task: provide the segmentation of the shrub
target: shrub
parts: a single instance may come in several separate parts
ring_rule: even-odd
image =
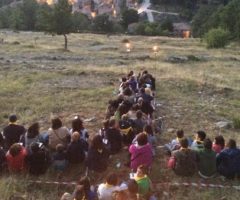
[[[240,129],[240,117],[234,117],[233,120],[233,125],[235,129]]]
[[[228,44],[229,40],[229,32],[224,30],[221,28],[216,28],[218,29],[213,29],[209,30],[209,32],[205,34],[204,38],[207,44],[207,47],[210,48],[223,48]]]

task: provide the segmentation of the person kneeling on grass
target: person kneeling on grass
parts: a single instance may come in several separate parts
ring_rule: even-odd
[[[123,183],[120,187],[119,184],[119,180],[118,175],[114,173],[109,173],[106,178],[106,182],[99,185],[98,190],[97,189],[99,200],[112,200],[113,196],[113,193],[116,191],[126,190],[127,188],[128,187],[124,184]]]
[[[240,149],[238,149],[236,145],[236,141],[232,139],[230,139],[227,144],[227,148],[221,151],[217,156],[217,169],[220,174],[225,177],[229,179],[233,179],[236,176],[240,177]]]
[[[180,140],[180,144],[181,148],[178,150],[172,152],[172,156],[170,158],[168,162],[168,167],[174,170],[174,171],[177,175],[184,176],[192,176],[197,170],[197,156],[196,152],[188,148],[188,140],[187,138],[183,138],[181,139]]]
[[[215,176],[217,171],[216,166],[216,154],[212,149],[212,141],[208,138],[204,140],[204,149],[201,150],[197,152],[199,161],[198,164],[199,175],[203,178],[211,178]]]

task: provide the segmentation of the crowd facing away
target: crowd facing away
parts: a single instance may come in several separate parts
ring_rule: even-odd
[[[135,200],[139,199],[146,200],[150,199],[152,200],[157,199],[154,193],[152,183],[148,175],[151,171],[151,167],[156,156],[157,146],[157,139],[156,134],[162,131],[157,127],[154,115],[155,107],[155,78],[145,70],[137,75],[132,71],[121,79],[117,96],[108,102],[105,118],[98,133],[90,137],[86,129],[80,116],[73,117],[70,129],[64,126],[60,118],[56,117],[51,120],[51,126],[47,132],[40,133],[39,123],[34,123],[27,128],[16,123],[18,120],[15,114],[9,115],[9,124],[5,127],[0,135],[0,141],[1,145],[0,154],[0,166],[2,172],[17,173],[28,173],[35,176],[42,176],[50,167],[58,173],[64,172],[71,165],[77,164],[81,163],[86,166],[87,171],[98,174],[107,171],[111,155],[117,154],[127,148],[129,154],[128,162],[124,163],[125,167],[129,168],[130,175],[128,180],[121,180],[118,174],[111,172],[107,175],[104,183],[100,183],[95,187],[91,185],[90,180],[87,176],[83,177],[79,180],[73,193],[66,193],[60,198],[63,200],[72,199],[81,200],[85,199],[90,200],[98,199],[103,200],[120,200],[124,199]],[[165,156],[169,156],[167,166],[179,176],[192,176],[197,173],[201,178],[208,179],[220,175],[229,179],[240,177],[240,151],[237,147],[235,140],[231,139],[225,143],[224,137],[220,135],[216,136],[213,142],[207,136],[204,131],[198,131],[194,140],[190,138],[184,137],[184,130],[178,130],[174,139],[164,146]]]

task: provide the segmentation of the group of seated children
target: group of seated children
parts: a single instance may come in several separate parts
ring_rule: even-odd
[[[80,179],[75,188],[74,192],[72,194],[68,193],[64,193],[60,200],[84,200],[82,199],[95,200],[97,199],[102,200],[144,200],[148,199],[152,200],[156,200],[156,198],[153,194],[153,190],[152,183],[147,174],[149,169],[144,165],[140,165],[137,169],[137,173],[130,174],[130,179],[126,181],[121,181],[120,176],[116,173],[112,172],[107,175],[104,182],[99,184],[97,188],[90,186],[90,182],[88,177],[84,177]]]
[[[201,178],[207,179],[214,177],[218,174],[226,178],[231,179],[236,177],[240,178],[240,149],[237,148],[236,141],[230,138],[225,147],[225,142],[224,137],[220,135],[216,136],[213,143],[209,138],[206,138],[206,133],[203,131],[198,131],[196,134],[196,139],[193,141],[185,137],[183,130],[178,130],[176,134],[177,138],[173,140],[168,144],[164,147],[171,156],[168,162],[168,167],[172,169],[177,175],[184,176],[193,176],[197,171]]]

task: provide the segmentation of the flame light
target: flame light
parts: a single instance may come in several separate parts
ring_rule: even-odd
[[[96,17],[96,12],[91,12],[91,17],[94,18]]]

